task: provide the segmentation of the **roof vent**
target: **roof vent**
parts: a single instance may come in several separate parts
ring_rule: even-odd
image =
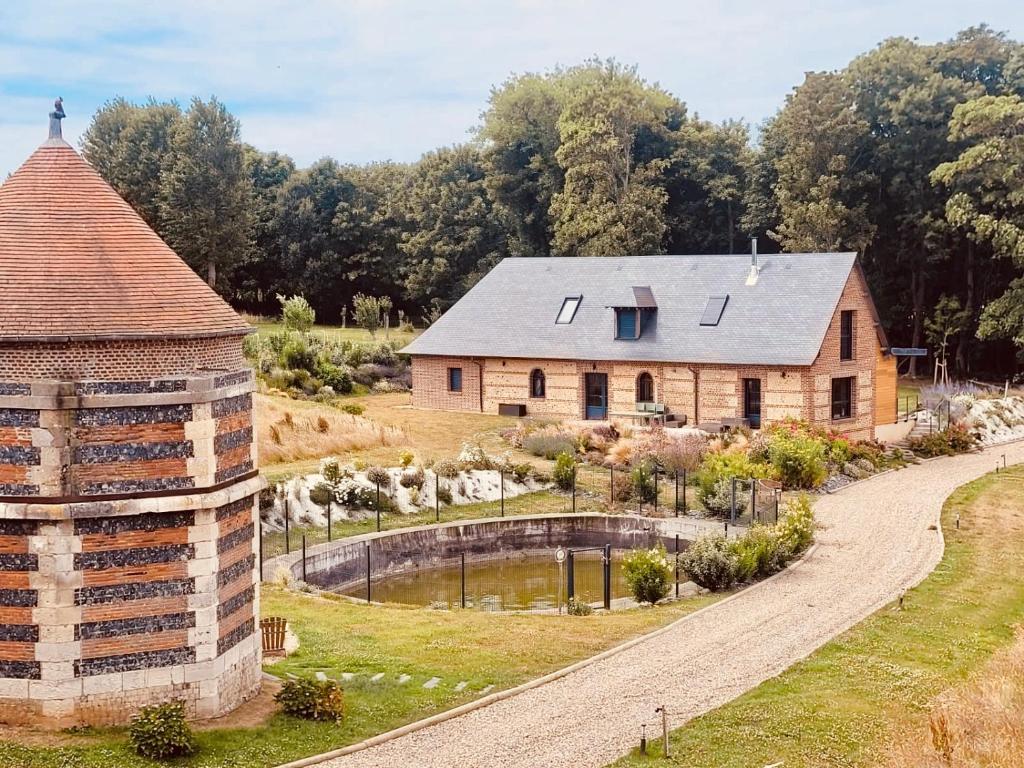
[[[753,237],[751,240],[751,268],[745,283],[748,286],[756,285],[759,276],[760,268],[758,261],[757,244],[757,238]]]

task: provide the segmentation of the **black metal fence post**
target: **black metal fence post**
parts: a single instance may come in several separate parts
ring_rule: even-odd
[[[654,481],[654,516],[658,516],[658,498],[659,494],[658,477],[658,467],[655,463],[653,467]]]
[[[366,541],[365,546],[366,574],[366,598],[367,604],[371,604],[371,558],[370,543]]]
[[[259,577],[261,582],[264,581],[264,558],[263,554],[264,536],[262,528],[262,524],[260,524],[259,535],[259,550],[258,554],[259,560]]]
[[[675,517],[679,517],[679,471],[678,468],[675,472],[674,483],[674,513]]]
[[[465,553],[464,550],[461,554],[461,606],[464,610],[466,607],[466,572]]]
[[[675,567],[674,571],[675,585],[675,597],[679,598],[679,563],[680,541],[679,534],[675,534]]]
[[[500,516],[503,517],[505,516],[505,508],[504,485],[504,468],[500,468]]]
[[[380,480],[378,480],[377,483],[377,533],[380,533]]]
[[[687,511],[687,484],[688,480],[687,475],[687,471],[684,467],[683,474],[683,481],[682,508],[684,515]]]
[[[302,539],[302,579],[305,583],[307,579],[307,565],[306,558],[307,560],[306,534],[303,532]]]
[[[603,569],[603,602],[605,610],[610,610],[611,604],[611,565],[612,549],[610,544],[606,544],[604,548]]]
[[[756,499],[756,478],[750,478],[751,486],[751,522],[753,522],[757,514]]]
[[[779,503],[780,493],[777,491],[774,496],[774,521],[777,525],[778,522],[779,510]]]
[[[289,501],[286,497],[284,500],[284,520],[285,546],[286,554],[290,554],[290,545],[289,516],[290,518],[289,509]]]
[[[567,578],[567,601],[571,601],[575,595],[574,564],[574,554],[572,550],[568,550],[566,561],[567,566],[566,570]]]
[[[572,511],[574,515],[577,511],[576,504],[576,478],[577,470],[575,462],[572,469]]]
[[[612,463],[609,467],[610,473],[609,498],[609,506],[610,508],[614,506],[614,466]]]
[[[435,510],[436,522],[440,522],[440,511],[439,488],[439,477],[435,472]]]
[[[332,541],[332,500],[329,499],[327,507],[327,541],[330,542]]]
[[[737,500],[736,496],[737,492],[737,478],[733,477],[731,480],[731,495],[730,522],[735,523],[737,508]]]

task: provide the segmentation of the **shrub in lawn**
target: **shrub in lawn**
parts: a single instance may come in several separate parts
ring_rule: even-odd
[[[671,472],[693,471],[697,469],[706,455],[708,447],[708,440],[701,435],[692,434],[677,438],[669,437],[657,452],[657,458],[660,464]]]
[[[367,362],[381,366],[393,366],[397,361],[394,347],[390,343],[382,342],[368,347],[366,351],[366,356]]]
[[[499,462],[494,458],[489,455],[480,443],[471,443],[467,442],[463,444],[457,460],[461,467],[466,470],[478,470],[483,471],[499,469]]]
[[[516,483],[525,483],[533,471],[533,467],[528,463],[514,464],[510,469],[511,476]]]
[[[374,509],[376,502],[376,490],[368,488],[349,478],[343,478],[335,487],[334,493],[336,502],[347,507]],[[383,508],[386,496],[382,494],[381,499]]]
[[[288,297],[278,294],[277,298],[282,307],[282,319],[286,328],[291,331],[303,333],[309,330],[315,322],[315,311],[304,297],[296,295]]]
[[[341,410],[348,414],[358,416],[363,414],[365,410],[365,406],[360,403],[345,403],[339,406]]]
[[[556,485],[563,490],[567,490],[573,487],[575,474],[575,467],[576,463],[574,454],[570,452],[564,452],[557,455],[555,461],[555,465],[552,476]]]
[[[305,340],[301,337],[293,335],[286,343],[280,355],[280,362],[283,367],[294,370],[299,369],[314,373],[316,369],[317,361],[316,357]]]
[[[328,360],[322,358],[317,362],[316,369],[316,375],[325,385],[331,387],[337,394],[347,394],[351,393],[353,387],[351,373],[347,368],[336,365]]]
[[[574,596],[568,600],[567,607],[567,614],[574,616],[585,616],[592,615],[594,611],[591,605],[578,597]]]
[[[129,741],[133,749],[141,756],[155,760],[165,760],[194,754],[196,747],[192,731],[186,720],[184,702],[174,701],[152,706],[143,707],[132,719],[129,729]]]
[[[577,445],[572,435],[559,432],[538,431],[523,437],[522,448],[528,453],[551,460],[555,459],[559,455],[565,453],[575,454]]]
[[[664,547],[659,546],[655,548],[632,550],[624,558],[622,567],[626,584],[634,598],[639,602],[654,604],[666,596],[670,589],[673,577],[673,571],[666,555]]]
[[[433,470],[439,477],[447,479],[455,479],[459,474],[461,468],[459,464],[456,460],[449,458],[444,458],[436,461],[433,466]]]
[[[705,534],[692,543],[680,557],[680,566],[690,579],[700,586],[713,591],[727,589],[735,584],[738,574],[736,556],[730,543],[722,534]]]
[[[286,714],[305,719],[341,723],[344,715],[344,698],[342,689],[339,683],[333,680],[322,681],[304,678],[289,680],[284,682],[280,691],[274,697]]]
[[[638,465],[631,470],[629,480],[631,495],[636,498],[645,503],[653,502],[655,497],[655,484],[653,471],[650,465],[646,462]]]
[[[778,477],[787,488],[805,488],[809,489],[818,487],[827,478],[826,459],[826,445],[823,441],[810,436],[780,430],[771,436],[768,448],[768,459]],[[848,443],[846,452],[848,456]]]

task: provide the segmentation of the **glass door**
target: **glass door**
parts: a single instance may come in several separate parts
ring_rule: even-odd
[[[743,380],[743,390],[744,418],[748,420],[750,427],[755,429],[761,427],[761,380],[754,378],[748,378]]]
[[[585,414],[587,419],[602,420],[607,417],[607,373],[585,373],[585,389],[586,405]]]

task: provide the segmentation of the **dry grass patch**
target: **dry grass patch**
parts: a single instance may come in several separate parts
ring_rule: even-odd
[[[332,407],[308,402],[287,400],[257,393],[256,399],[258,449],[262,465],[284,464],[335,455],[342,455],[384,446],[402,444],[405,438],[401,430],[391,426],[382,425],[364,417],[352,415]]]

